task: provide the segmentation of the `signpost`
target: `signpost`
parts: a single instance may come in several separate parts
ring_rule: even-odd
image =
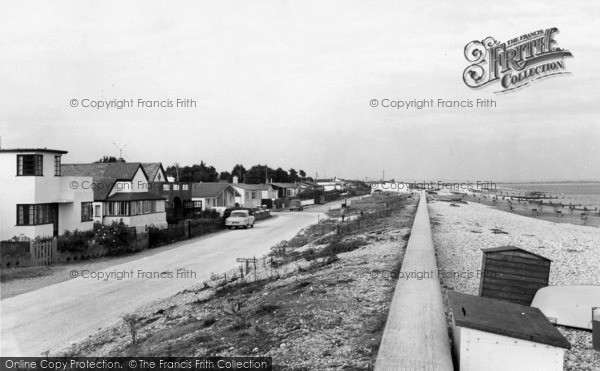
[[[254,257],[252,258],[237,258],[236,260],[237,262],[244,263],[244,275],[247,275],[249,271],[249,264],[253,262],[254,268],[254,270],[255,282],[257,278],[256,262],[259,260]]]

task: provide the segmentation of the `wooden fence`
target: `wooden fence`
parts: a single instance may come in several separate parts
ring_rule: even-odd
[[[57,245],[57,238],[52,239],[33,241],[30,242],[30,253],[31,265],[37,266],[42,265],[50,265],[56,262],[58,258]]]
[[[384,217],[390,216],[392,212],[392,208],[388,208],[384,209],[380,209],[370,213],[364,214],[360,217],[354,220],[345,223],[337,224],[335,227],[339,236],[343,236],[354,233],[355,231],[359,231],[365,227],[368,222]]]
[[[129,243],[129,249],[132,251],[139,251],[144,250],[149,248],[149,231],[146,229],[141,229],[137,227],[132,228],[133,232],[130,236]],[[145,230],[141,232],[140,230]]]

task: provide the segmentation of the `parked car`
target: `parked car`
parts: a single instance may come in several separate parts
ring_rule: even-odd
[[[289,211],[303,211],[303,206],[301,202],[301,200],[297,199],[293,200],[291,200],[289,208]]]
[[[250,227],[253,228],[255,221],[255,217],[247,210],[233,210],[225,222],[226,226],[232,229],[240,227],[246,228]]]

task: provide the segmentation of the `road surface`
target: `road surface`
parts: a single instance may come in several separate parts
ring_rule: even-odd
[[[186,288],[210,278],[210,274],[225,271],[235,267],[237,258],[259,257],[270,251],[270,247],[283,240],[291,238],[301,229],[317,221],[331,204],[309,208],[302,212],[280,212],[276,217],[256,223],[255,228],[229,231],[185,241],[179,247],[153,255],[123,263],[100,271],[107,274],[111,272],[121,274],[123,279],[101,280],[81,277],[82,273],[89,277],[91,272],[77,272],[79,277],[0,301],[0,356],[39,356],[46,351],[55,352],[65,348],[71,343],[81,341],[97,330],[117,323],[122,316],[149,302],[176,294]],[[173,277],[151,278],[146,276],[160,273],[170,271]],[[175,274],[178,269],[188,273],[178,278]]]

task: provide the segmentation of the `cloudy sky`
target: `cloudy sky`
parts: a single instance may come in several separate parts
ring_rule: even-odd
[[[124,147],[128,161],[192,164],[202,161],[229,172],[236,163],[302,168],[310,175],[381,179],[381,175],[407,181],[467,180],[512,181],[600,179],[600,78],[597,66],[600,59],[600,2],[589,2],[575,6],[555,1],[508,1],[492,3],[449,1],[255,1],[99,1],[5,2],[0,7],[0,130],[3,148],[44,147],[68,150],[64,162],[91,162],[105,155],[119,155],[113,143]],[[575,57],[564,59],[569,76],[545,79],[513,93],[497,94],[499,84],[478,89],[467,88],[461,77],[469,63],[463,56],[465,44],[491,36],[502,42],[536,30],[557,27],[557,45],[571,51]],[[469,100],[495,99],[496,108],[437,108],[417,110],[371,107],[370,100]],[[196,100],[196,108],[137,108],[137,99],[175,102],[178,98]],[[82,107],[83,101],[134,100],[134,108],[113,109]]]

